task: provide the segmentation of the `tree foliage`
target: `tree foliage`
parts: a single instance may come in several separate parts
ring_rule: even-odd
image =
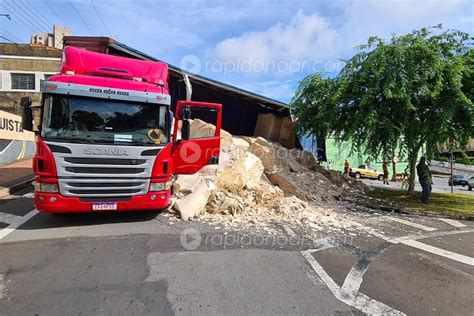
[[[423,144],[429,153],[433,153],[439,144],[448,141],[463,146],[473,134],[474,118],[472,92],[472,77],[472,51],[467,48],[468,34],[453,30],[441,32],[441,25],[430,28],[425,28],[400,36],[393,36],[389,42],[377,37],[371,37],[366,44],[359,47],[360,52],[350,59],[337,78],[324,78],[319,74],[311,75],[302,81],[292,103],[300,129],[317,133],[325,132],[334,134],[339,141],[350,140],[354,149],[364,149],[366,154],[374,158],[386,158],[391,156],[396,147],[400,149],[399,156],[408,158],[409,162],[410,185],[408,190],[413,191],[417,155]]]

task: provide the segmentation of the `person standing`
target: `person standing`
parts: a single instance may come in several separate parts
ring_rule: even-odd
[[[383,176],[384,174],[383,184],[385,184],[389,185],[389,177],[388,162],[386,161],[384,161],[383,166]]]
[[[418,175],[419,181],[422,187],[422,194],[421,199],[422,203],[427,204],[429,201],[430,194],[432,190],[432,176],[426,163],[426,161],[425,157],[421,157],[421,158],[416,168]]]
[[[344,163],[344,175],[349,176],[350,165],[349,164],[347,160],[347,158]]]

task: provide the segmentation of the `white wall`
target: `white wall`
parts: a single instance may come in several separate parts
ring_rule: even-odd
[[[34,71],[12,70],[0,70],[0,91],[5,92],[40,92],[40,81],[45,79],[45,75],[54,75],[54,72],[40,72]],[[35,74],[35,90],[27,90],[15,89],[11,89],[11,73],[20,73]]]

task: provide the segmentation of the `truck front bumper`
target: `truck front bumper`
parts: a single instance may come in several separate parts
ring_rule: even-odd
[[[107,201],[89,201],[75,197],[65,197],[56,193],[49,193],[35,192],[35,205],[38,211],[43,212],[56,213],[105,212],[132,211],[149,210],[158,210],[168,207],[170,195],[170,190],[165,191],[151,192],[144,195],[130,197],[128,200],[119,200],[107,199]],[[110,202],[117,203],[117,209],[108,211],[97,211],[93,210],[93,205],[99,203],[108,203]]]

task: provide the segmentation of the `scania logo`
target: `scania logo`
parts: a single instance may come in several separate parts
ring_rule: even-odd
[[[122,148],[84,148],[83,153],[86,155],[101,155],[120,156],[128,156],[128,154],[126,150]]]

